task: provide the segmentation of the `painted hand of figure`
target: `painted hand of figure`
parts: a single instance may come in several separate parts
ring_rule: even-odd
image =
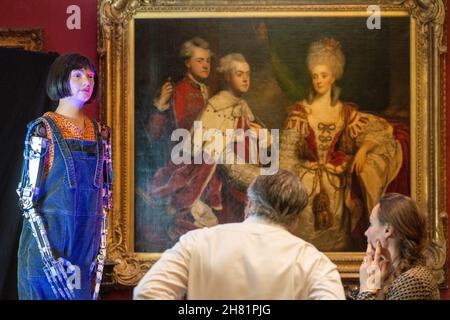
[[[370,242],[367,247],[366,254],[360,267],[360,292],[369,292],[376,293],[380,290],[385,279],[387,274],[388,267],[390,263],[387,250],[383,250],[380,243],[378,241],[375,252],[374,254]]]
[[[319,167],[319,163],[317,162],[313,162],[306,160],[300,164],[300,167],[310,170],[317,170]]]
[[[353,172],[356,170],[356,174],[359,175],[360,175],[364,167],[366,160],[367,156],[367,152],[364,148],[360,148],[356,154],[353,161],[350,171]]]
[[[328,172],[335,174],[342,174],[345,170],[346,168],[345,163],[341,165],[337,166],[334,165],[330,163],[326,163],[326,168]]]
[[[249,122],[249,127],[252,129],[257,131],[262,128],[262,126],[255,122]]]
[[[158,106],[165,106],[168,102],[170,98],[172,95],[173,90],[173,86],[171,82],[170,81],[166,81],[161,88],[161,93],[159,97],[157,98],[157,102]]]
[[[258,124],[254,122],[249,122],[248,125],[249,125],[249,129],[252,129],[254,134],[256,135],[254,135],[258,140],[259,138],[259,131],[262,127]]]

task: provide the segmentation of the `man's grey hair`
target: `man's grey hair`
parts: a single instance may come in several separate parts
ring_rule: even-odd
[[[220,59],[219,66],[217,69],[218,72],[224,74],[228,74],[232,72],[235,67],[233,63],[233,62],[237,62],[248,63],[245,58],[241,53],[230,53]]]
[[[195,37],[183,43],[179,53],[180,57],[184,60],[186,60],[192,57],[193,56],[193,52],[195,48],[201,48],[207,50],[209,50],[212,56],[212,52],[210,50],[209,43],[203,39],[199,37]]]
[[[275,175],[260,175],[252,182],[247,191],[248,200],[253,204],[251,214],[262,217],[273,222],[287,226],[291,226],[294,222],[299,214],[308,205],[308,196],[306,188],[297,175],[285,170],[280,169]]]

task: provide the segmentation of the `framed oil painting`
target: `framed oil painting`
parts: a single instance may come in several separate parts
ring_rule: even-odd
[[[29,50],[30,51],[42,51],[43,47],[43,30],[36,28],[25,29],[9,28],[0,28],[0,47]]]
[[[169,248],[188,230],[223,223],[242,221],[246,187],[261,172],[255,164],[216,164],[213,171],[203,172],[200,163],[177,175],[177,168],[171,164],[175,143],[172,134],[178,128],[191,129],[195,116],[188,121],[190,109],[183,109],[184,117],[170,98],[163,109],[158,102],[165,83],[170,82],[176,87],[186,81],[186,67],[179,53],[184,44],[194,38],[206,42],[211,53],[209,74],[200,83],[192,82],[184,94],[191,95],[194,86],[206,101],[224,87],[217,69],[221,57],[233,53],[241,53],[251,68],[251,85],[244,98],[260,125],[277,133],[277,157],[272,160],[278,167],[293,171],[301,177],[308,189],[310,200],[304,214],[306,218],[295,234],[323,250],[337,265],[345,282],[350,283],[356,281],[366,243],[364,235],[371,210],[384,192],[397,192],[412,196],[427,213],[429,221],[428,233],[433,249],[436,276],[442,284],[446,278],[447,224],[445,209],[445,59],[444,1],[378,1],[375,7],[368,1],[264,1],[199,1],[101,0],[99,4],[99,46],[102,95],[101,117],[113,130],[114,206],[110,216],[108,256],[116,262],[114,276],[117,283],[134,286],[163,251]],[[310,107],[318,89],[311,79],[311,49],[324,44],[333,51],[336,66],[332,95],[340,111],[327,122],[317,122]],[[352,165],[365,140],[375,145],[367,154],[363,171],[353,170]],[[314,136],[302,135],[304,126],[316,129]],[[205,107],[202,99],[198,109]]]

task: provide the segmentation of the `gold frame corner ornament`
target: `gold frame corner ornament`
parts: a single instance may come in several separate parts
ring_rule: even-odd
[[[116,262],[114,278],[117,283],[128,286],[134,286],[159,257],[160,253],[134,253],[134,70],[134,20],[138,18],[185,13],[206,15],[253,12],[286,14],[301,13],[324,15],[328,12],[337,12],[342,15],[366,12],[367,5],[374,4],[369,0],[326,0],[316,5],[314,1],[298,0],[264,1],[250,0],[246,1],[208,0],[98,0],[98,49],[100,60],[100,83],[102,95],[100,103],[100,116],[102,121],[114,129],[112,134],[114,182],[114,205],[109,217],[110,229],[108,236],[108,257]],[[442,285],[447,281],[447,223],[445,186],[446,182],[446,160],[445,61],[445,54],[447,50],[445,21],[446,17],[444,0],[378,0],[377,4],[383,10],[400,13],[410,17],[411,51],[411,125],[413,133],[411,137],[411,170],[412,196],[423,209],[427,208],[429,223],[428,233],[432,248],[429,253],[433,258],[436,277]],[[328,256],[337,265],[344,282],[356,282],[364,252],[329,252]]]
[[[0,28],[0,47],[22,49],[30,51],[43,51],[43,33],[42,29],[36,28],[18,28]]]

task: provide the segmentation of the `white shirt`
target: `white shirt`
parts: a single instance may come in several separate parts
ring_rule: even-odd
[[[210,228],[199,229],[186,233],[174,247],[164,252],[158,261],[141,280],[134,290],[134,299],[180,299],[187,293],[187,299],[203,299],[226,300],[239,299],[249,300],[266,299],[346,299],[339,274],[335,265],[312,245],[293,235],[280,225],[272,224],[258,217],[250,217],[242,223],[223,224]]]

